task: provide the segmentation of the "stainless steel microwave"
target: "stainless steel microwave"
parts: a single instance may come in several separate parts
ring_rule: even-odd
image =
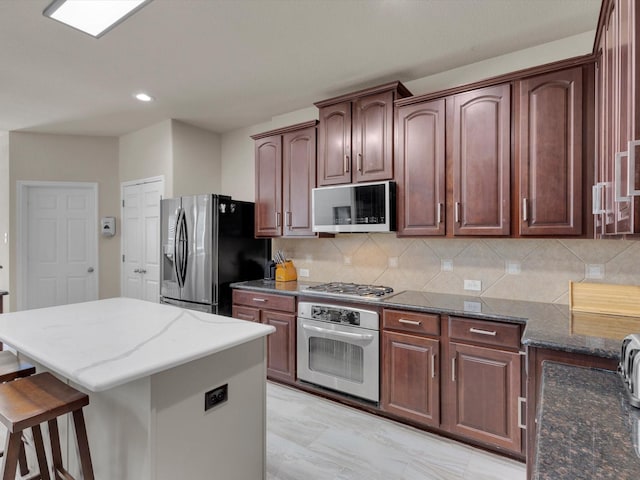
[[[341,233],[360,232],[389,232],[395,230],[395,182],[389,181],[376,182],[312,188],[312,206],[313,232]]]

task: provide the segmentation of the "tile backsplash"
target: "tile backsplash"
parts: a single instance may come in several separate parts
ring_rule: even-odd
[[[283,250],[288,258],[292,259],[299,273],[299,279],[319,282],[338,281],[388,285],[397,290],[413,290],[531,301],[568,304],[569,281],[610,283],[640,285],[640,241],[614,240],[524,239],[488,239],[398,238],[393,234],[340,234],[333,238],[307,239],[274,239],[272,248]],[[300,269],[308,270],[309,278],[300,277]]]

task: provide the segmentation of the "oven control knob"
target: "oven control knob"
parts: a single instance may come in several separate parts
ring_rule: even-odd
[[[358,324],[357,319],[358,321],[358,317],[356,312],[346,312],[346,319],[348,323],[352,325],[356,325]]]

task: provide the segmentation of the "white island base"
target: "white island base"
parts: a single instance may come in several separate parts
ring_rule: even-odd
[[[96,480],[174,480],[178,479],[235,480],[260,480],[265,478],[266,412],[265,398],[266,394],[265,339],[260,338],[185,364],[100,392],[91,392],[72,382],[72,386],[90,395],[90,404],[84,409],[95,476]],[[205,392],[228,383],[228,400],[205,411]],[[78,475],[74,434],[68,440],[72,448],[67,452],[69,469],[72,475]],[[66,425],[60,422],[61,439],[64,453],[69,420]],[[38,372],[47,369],[38,365]]]

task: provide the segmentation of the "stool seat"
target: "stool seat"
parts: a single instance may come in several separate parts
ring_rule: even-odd
[[[50,480],[40,424],[48,423],[54,478],[73,479],[63,466],[60,445],[57,417],[72,413],[78,447],[81,470],[85,480],[94,480],[82,408],[89,404],[89,397],[59,380],[50,373],[44,372],[0,385],[0,420],[9,432],[6,443],[6,459],[0,474],[1,480],[14,480],[21,444],[21,436],[24,429],[31,428],[33,435],[39,468],[39,474],[32,479]]]
[[[12,382],[0,384],[0,420],[10,432],[20,431],[70,412],[76,411],[89,404],[88,395],[78,391],[59,380],[50,373],[45,372]]]
[[[27,362],[22,361],[10,351],[0,351],[0,383],[8,382],[17,378],[25,377],[35,373],[35,367]]]

